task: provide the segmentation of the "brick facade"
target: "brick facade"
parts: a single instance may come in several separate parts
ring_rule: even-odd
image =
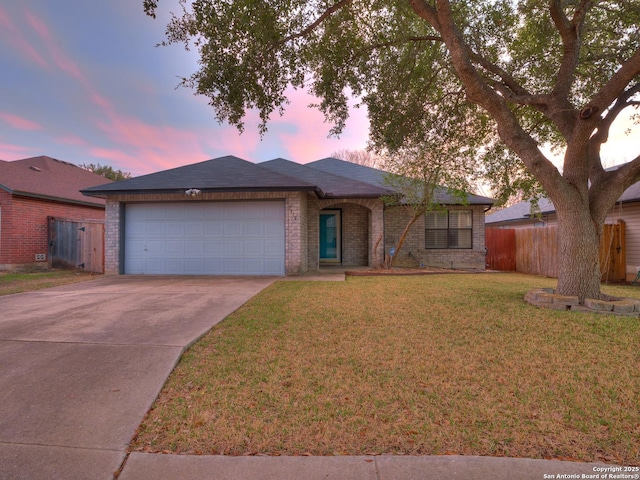
[[[287,275],[295,275],[319,269],[319,215],[321,210],[341,210],[342,266],[376,266],[382,263],[385,251],[395,245],[408,220],[408,213],[401,207],[385,207],[380,199],[319,199],[313,194],[293,191],[254,193],[248,192],[226,193],[203,193],[196,198],[186,197],[182,194],[150,194],[113,196],[107,199],[106,208],[105,274],[117,274],[121,273],[121,218],[122,206],[128,202],[222,201],[279,199],[284,201],[285,215],[285,271]],[[426,265],[463,268],[484,268],[485,263],[484,222],[484,206],[464,206],[458,209],[473,209],[473,248],[462,250],[429,250],[425,249],[424,218],[418,220],[412,229],[397,261],[398,266],[415,266],[417,262],[408,256],[409,251]]]
[[[421,263],[427,266],[450,268],[463,268],[484,269],[486,264],[484,211],[485,205],[470,205],[466,206],[450,206],[448,210],[473,210],[472,249],[426,249],[425,244],[425,219],[422,215],[411,228],[399,254],[394,263],[395,266],[407,266],[414,267]],[[388,254],[390,247],[396,246],[401,235],[411,216],[408,210],[404,206],[387,207],[385,214],[385,247]]]
[[[308,213],[309,247],[308,251],[309,265],[309,270],[316,270],[320,267],[319,262],[319,215],[321,210],[341,210],[342,266],[374,266],[381,263],[383,251],[382,242],[378,242],[378,249],[374,252],[377,240],[381,238],[384,227],[383,216],[383,202],[378,199],[326,199],[320,200],[310,194],[308,205]]]
[[[48,266],[48,216],[76,220],[104,220],[106,211],[100,207],[93,207],[14,195],[0,189],[0,270],[17,268],[21,266],[35,265],[44,267]],[[36,262],[35,258],[36,254],[45,254],[46,260]]]

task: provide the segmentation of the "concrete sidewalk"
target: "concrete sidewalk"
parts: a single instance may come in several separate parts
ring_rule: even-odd
[[[602,471],[597,469],[612,467],[606,465],[539,460],[467,456],[406,456],[298,457],[242,457],[163,455],[139,453],[131,453],[118,480],[176,480],[181,479],[202,480],[352,480],[539,480],[564,477],[558,475],[570,475],[563,478],[590,478],[582,475],[596,475]]]

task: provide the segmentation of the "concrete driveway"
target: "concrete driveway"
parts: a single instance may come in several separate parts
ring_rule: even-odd
[[[0,297],[0,479],[111,479],[125,457],[125,449],[179,358],[185,347],[274,281],[277,277],[165,277],[117,276],[27,293]]]

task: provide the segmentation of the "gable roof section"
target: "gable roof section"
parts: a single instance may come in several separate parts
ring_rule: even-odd
[[[381,170],[333,158],[327,158],[306,164],[306,166],[325,172],[352,179],[385,189],[387,194],[393,190],[386,181],[386,177],[390,173]],[[460,204],[462,203],[460,198],[452,194],[444,187],[437,187],[435,193],[435,200],[441,204]],[[495,202],[489,198],[467,193],[467,203],[471,205],[491,205]]]
[[[11,194],[35,198],[99,207],[104,207],[105,202],[101,199],[90,199],[82,195],[80,190],[109,182],[106,178],[72,164],[46,156],[41,156],[13,161],[0,161],[0,188]]]
[[[513,205],[510,207],[500,210],[485,217],[485,223],[490,224],[502,222],[510,222],[523,221],[533,217],[531,210],[531,201],[524,201]],[[548,198],[544,197],[539,199],[538,206],[540,214],[547,214],[555,212],[555,208],[552,202]]]
[[[377,186],[388,191],[390,186],[385,182],[385,177],[387,172],[377,169],[334,158],[330,157],[308,163],[305,166],[328,173]]]
[[[193,188],[206,192],[217,191],[278,191],[305,190],[312,191],[316,190],[316,185],[285,175],[281,174],[234,156],[226,156],[206,161],[175,168],[83,190],[86,195],[103,195],[127,193],[177,193]]]
[[[326,198],[359,198],[366,197],[375,198],[392,193],[391,189],[370,183],[363,182],[304,165],[289,161],[285,159],[280,158],[260,163],[259,165],[279,173],[286,174],[318,186]]]

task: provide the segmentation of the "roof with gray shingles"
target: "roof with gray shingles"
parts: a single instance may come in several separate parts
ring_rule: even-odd
[[[86,195],[105,195],[123,193],[176,192],[194,188],[203,191],[263,191],[286,190],[317,190],[315,185],[293,177],[281,174],[234,156],[226,156],[210,160],[137,177],[122,181],[83,190]]]
[[[394,192],[385,180],[387,172],[333,158],[327,158],[304,165],[289,161],[281,158],[256,164],[233,156],[226,156],[206,161],[83,190],[86,195],[95,196],[144,193],[174,193],[193,188],[206,192],[220,191],[314,191],[321,198],[377,198]],[[461,203],[460,199],[450,195],[444,188],[438,192],[438,202],[452,204]],[[488,198],[468,194],[468,204],[491,205],[494,201]]]
[[[552,202],[548,199],[543,197],[544,198],[539,199],[538,205],[539,209],[532,213],[531,202],[527,201],[520,202],[509,207],[488,215],[485,218],[485,223],[488,224],[503,222],[510,222],[529,219],[536,213],[546,214],[555,212],[555,208]]]
[[[391,188],[387,178],[390,174],[382,170],[377,169],[333,158],[327,158],[306,164],[306,166],[326,172],[330,172],[337,175],[367,183],[386,189],[388,194]],[[450,192],[444,187],[438,187],[435,192],[435,199],[437,203],[443,204],[462,204],[462,199]],[[489,198],[467,193],[466,196],[466,203],[473,205],[491,205],[495,202]]]
[[[104,207],[104,199],[91,199],[81,194],[81,189],[103,184],[109,180],[90,171],[73,164],[45,156],[39,156],[13,161],[0,161],[0,188],[14,195],[85,205],[95,207]]]
[[[263,167],[283,174],[290,175],[318,186],[327,197],[334,198],[345,198],[368,197],[375,198],[393,193],[391,189],[376,184],[368,183],[341,176],[319,169],[289,161],[285,159],[279,158],[257,164]]]

